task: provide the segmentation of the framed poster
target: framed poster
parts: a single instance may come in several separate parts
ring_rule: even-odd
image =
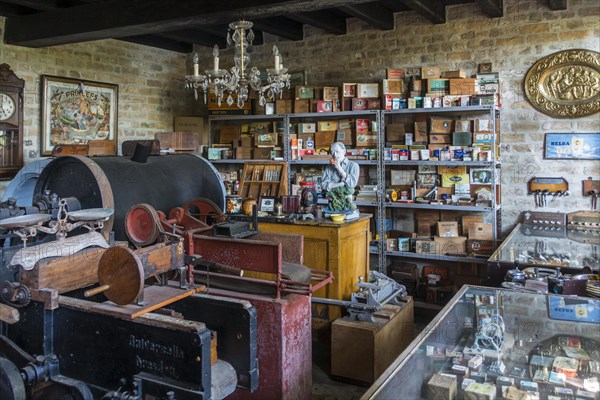
[[[596,160],[600,159],[600,133],[547,133],[545,136],[544,151],[544,159],[561,159],[584,160]]]
[[[492,184],[492,170],[485,168],[471,168],[470,171],[470,184]]]
[[[92,140],[113,141],[113,146],[108,148],[116,149],[118,130],[117,112],[118,108],[118,85],[77,79],[42,75],[41,80],[42,93],[41,98],[41,156],[50,155],[54,146],[63,144],[68,145],[86,144]]]

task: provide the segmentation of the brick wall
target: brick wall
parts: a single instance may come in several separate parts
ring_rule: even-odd
[[[501,76],[502,114],[502,229],[506,233],[515,225],[522,211],[534,208],[533,197],[527,195],[527,181],[534,176],[561,176],[569,180],[571,196],[551,203],[546,210],[568,212],[591,207],[589,198],[581,196],[581,181],[590,176],[600,179],[600,163],[589,161],[555,161],[543,159],[544,132],[600,132],[599,115],[577,119],[555,119],[537,111],[523,98],[522,81],[527,71],[539,58],[561,50],[580,48],[600,51],[600,8],[595,0],[570,0],[568,11],[550,11],[545,0],[505,0],[505,17],[493,19],[485,17],[476,3],[447,7],[447,24],[434,25],[415,12],[399,13],[395,15],[395,30],[379,31],[356,19],[348,19],[348,34],[337,36],[312,27],[305,27],[305,40],[296,42],[278,40],[265,34],[265,45],[255,47],[251,62],[262,70],[272,64],[271,45],[276,41],[286,66],[292,71],[307,69],[309,84],[337,84],[350,81],[375,82],[383,80],[386,67],[405,68],[436,65],[445,70],[461,68],[473,74],[479,62],[491,62]],[[24,148],[27,160],[29,150],[38,150],[39,102],[37,96],[40,73],[120,83],[119,134],[121,139],[142,137],[170,127],[173,115],[190,113],[196,105],[192,97],[182,91],[186,57],[180,54],[111,40],[41,49],[31,49],[0,44],[0,61],[9,63],[27,83],[26,138],[35,141]],[[212,48],[198,48],[203,63],[210,67]],[[222,51],[223,67],[230,68],[231,50]],[[0,17],[0,31],[4,23]]]

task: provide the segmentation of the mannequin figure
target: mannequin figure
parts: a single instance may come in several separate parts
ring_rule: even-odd
[[[330,163],[325,169],[323,176],[321,185],[324,191],[328,191],[337,187],[345,186],[353,192],[358,181],[359,173],[359,166],[356,162],[348,160],[345,155],[346,151],[345,145],[340,142],[336,142],[330,145],[330,150],[331,154]]]
[[[345,155],[346,151],[345,145],[340,142],[336,142],[330,145],[330,150],[332,157],[329,164],[325,169],[321,184],[322,188],[326,193],[329,200],[328,210],[330,213],[341,212],[346,213],[346,219],[353,219],[358,217],[358,211],[352,200],[356,184],[357,184],[360,170],[358,163],[348,160]]]

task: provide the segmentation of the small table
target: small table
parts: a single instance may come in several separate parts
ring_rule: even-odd
[[[358,291],[356,285],[361,275],[367,282],[369,275],[369,256],[370,226],[371,214],[361,214],[358,219],[337,223],[325,218],[305,221],[287,219],[259,218],[258,229],[265,232],[302,234],[304,238],[304,265],[313,269],[329,271],[333,274],[334,278],[332,283],[317,291],[313,296],[339,300],[350,300],[351,293]],[[343,315],[340,307],[312,304],[313,316],[331,322]]]

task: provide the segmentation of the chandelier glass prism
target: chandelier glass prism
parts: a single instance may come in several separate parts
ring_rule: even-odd
[[[248,51],[251,46],[255,36],[252,30],[253,23],[245,20],[241,20],[230,23],[227,38],[227,47],[234,47],[234,65],[229,71],[219,68],[219,47],[215,45],[213,51],[213,68],[205,70],[203,75],[199,73],[199,57],[196,52],[193,57],[193,74],[185,77],[185,88],[194,91],[195,100],[198,100],[198,90],[202,91],[205,103],[207,99],[207,93],[213,92],[217,98],[218,105],[222,105],[223,97],[230,107],[235,101],[232,95],[237,95],[237,106],[241,109],[249,97],[249,90],[253,89],[258,93],[260,106],[264,106],[267,97],[273,99],[285,88],[290,88],[290,77],[283,65],[282,59],[276,46],[273,47],[274,66],[267,69],[266,82],[262,81],[260,71],[255,67],[249,68],[250,56]]]

